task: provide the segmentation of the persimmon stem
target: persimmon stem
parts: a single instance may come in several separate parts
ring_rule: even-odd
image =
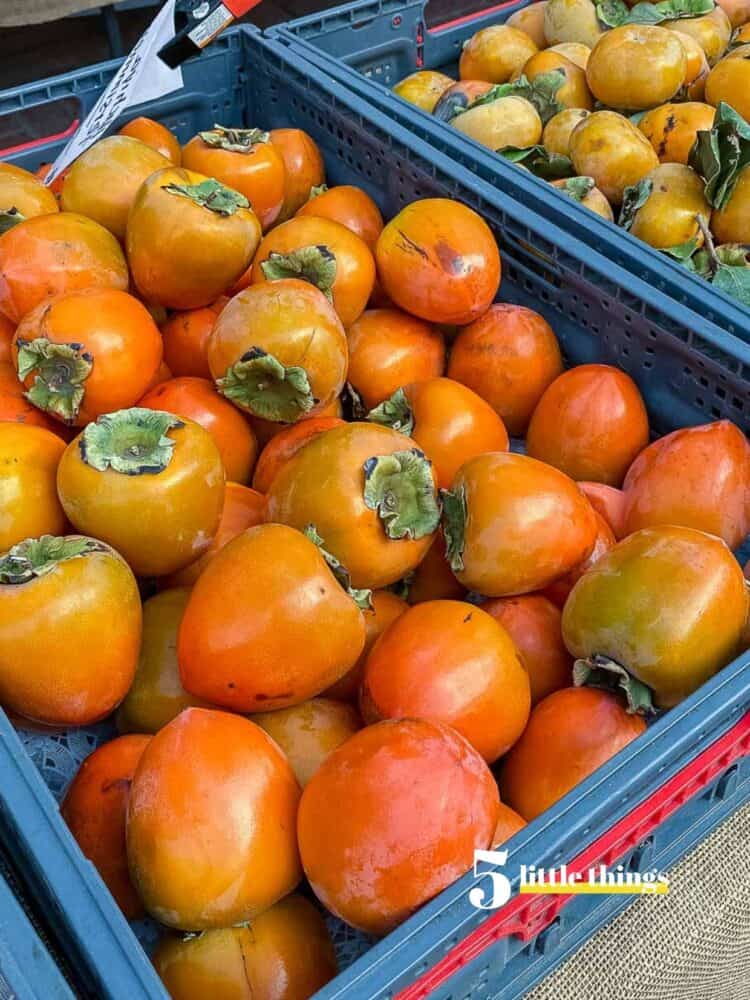
[[[315,406],[318,401],[313,395],[307,370],[300,366],[285,366],[274,356],[258,347],[253,347],[242,356],[238,362],[228,368],[224,376],[217,380],[217,388],[227,399],[256,416],[274,422],[293,423]]]
[[[68,536],[64,537],[45,535],[36,538],[29,538],[13,546],[0,560],[0,585],[15,585],[22,584],[51,572],[61,562],[98,551],[107,551],[107,546],[97,540],[82,536]]]
[[[573,682],[576,687],[585,686],[597,688],[616,693],[623,692],[627,700],[627,710],[629,714],[651,715],[656,713],[651,689],[636,678],[623,666],[611,658],[596,654],[588,658],[575,660],[573,671]]]
[[[373,610],[372,597],[372,590],[365,588],[351,588],[351,578],[349,572],[336,557],[325,548],[324,540],[318,533],[315,524],[308,524],[304,531],[305,536],[317,546],[326,563],[338,582],[361,610]]]

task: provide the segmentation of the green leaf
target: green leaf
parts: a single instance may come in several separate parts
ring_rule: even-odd
[[[537,176],[550,180],[570,177],[574,173],[572,162],[568,157],[557,154],[551,154],[543,145],[536,145],[529,147],[502,147],[495,152],[514,163],[521,163]]]
[[[617,27],[628,24],[656,25],[666,21],[703,16],[711,12],[715,7],[714,0],[663,0],[657,3],[641,2],[630,8],[621,0],[602,0],[597,6],[597,16],[602,23],[609,27]]]
[[[712,282],[713,286],[723,291],[746,306],[750,307],[750,267],[746,264],[737,266],[720,263]]]
[[[595,655],[587,659],[575,660],[573,671],[573,682],[576,687],[587,686],[625,695],[627,702],[628,714],[652,715],[656,713],[653,703],[653,694],[651,689],[640,681],[617,662],[603,656]]]
[[[589,176],[577,176],[566,179],[564,184],[558,189],[572,199],[582,203],[595,187],[595,182],[593,178]]]
[[[683,264],[687,264],[692,258],[698,246],[698,238],[697,236],[684,243],[663,249],[663,252],[674,259]]]
[[[690,153],[689,164],[706,182],[705,195],[712,207],[723,209],[730,198],[742,169],[750,163],[750,125],[727,103],[720,101],[712,129],[698,131],[695,143]]]
[[[16,207],[12,206],[5,209],[0,209],[0,235],[2,235],[16,225],[26,220],[25,218]]]
[[[636,214],[647,202],[653,190],[653,181],[648,178],[644,178],[636,184],[625,188],[621,210],[617,225],[627,230],[631,228]]]
[[[469,104],[465,111],[491,103],[502,98],[512,96],[525,98],[535,107],[544,125],[556,114],[563,110],[565,106],[556,100],[556,94],[566,80],[564,69],[556,69],[550,72],[541,74],[530,82],[523,74],[514,82],[495,85],[488,91]]]

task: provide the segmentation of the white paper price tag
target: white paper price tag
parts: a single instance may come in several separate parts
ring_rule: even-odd
[[[113,122],[127,107],[155,99],[182,88],[183,80],[181,68],[169,69],[156,54],[174,35],[174,14],[175,0],[167,0],[145,33],[140,38],[90,112],[55,161],[44,182],[49,184],[86,149],[102,136]]]

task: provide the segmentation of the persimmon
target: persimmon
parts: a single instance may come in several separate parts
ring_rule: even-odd
[[[241,712],[268,711],[295,705],[323,691],[353,667],[365,643],[365,626],[361,611],[352,596],[340,585],[317,544],[305,535],[282,524],[264,524],[244,531],[220,550],[197,579],[179,630],[178,653],[182,682],[186,690],[213,703]]]
[[[460,467],[471,458],[489,452],[505,451],[509,445],[509,438],[503,422],[491,406],[469,388],[451,379],[441,377],[410,383],[368,414],[367,420],[395,429],[412,437],[433,465],[438,485],[441,489],[448,489]]]
[[[338,316],[324,294],[307,282],[295,279],[283,279],[254,285],[235,296],[220,314],[209,339],[207,356],[210,370],[219,391],[234,404],[256,417],[276,422],[293,423],[306,415],[317,415],[341,392],[346,374],[348,353],[346,336]]]
[[[573,587],[578,580],[595,565],[602,556],[615,546],[617,540],[607,520],[595,512],[597,524],[597,533],[593,548],[587,557],[565,574],[547,586],[544,590],[544,595],[562,609]]]
[[[464,325],[471,322],[487,311],[498,289],[501,272],[500,256],[491,230],[478,214],[458,202],[447,199],[425,199],[414,202],[405,208],[386,225],[377,243],[375,252],[379,277],[384,291],[397,306],[429,322]]]
[[[341,224],[330,219],[312,216],[297,216],[276,228],[264,237],[254,258],[252,274],[252,283],[301,278],[319,289],[333,305],[345,328],[351,325],[363,312],[371,295],[375,278],[375,267],[372,253],[364,240]]]
[[[16,324],[10,321],[7,317],[0,313],[0,364],[12,361],[11,345],[16,326]]]
[[[10,163],[0,163],[0,234],[27,218],[58,212],[59,206],[54,194],[32,173]]]
[[[55,197],[58,203],[61,195],[65,179],[71,168],[67,167],[49,184],[45,184]],[[46,178],[52,170],[53,164],[48,162],[40,165],[35,172],[35,176],[40,180],[46,182]]]
[[[668,524],[695,528],[719,536],[733,549],[738,547],[750,530],[750,445],[740,430],[731,421],[723,420],[696,427],[683,428],[656,440],[641,452],[628,471],[623,487],[625,502],[624,519],[625,535],[646,527]]]
[[[66,518],[57,496],[56,483],[57,469],[66,444],[59,436],[44,428],[28,423],[1,421],[0,427],[0,554],[29,537],[48,534],[52,535],[63,534],[66,526]]]
[[[614,684],[630,684],[633,703],[648,702],[642,687],[650,688],[657,707],[671,708],[699,687],[737,655],[748,612],[748,594],[742,570],[723,540],[692,528],[666,525],[634,532],[601,557],[576,583],[565,605],[562,622],[564,642],[574,656],[583,660],[598,682],[612,674]]]
[[[686,57],[686,72],[682,87],[677,96],[684,95],[688,102],[700,102],[704,100],[705,94],[705,85],[710,69],[706,54],[698,41],[692,36],[671,28],[672,33],[676,35],[684,48]]]
[[[525,826],[526,822],[521,816],[508,806],[501,802],[499,808],[499,817],[491,845],[494,848],[502,845]]]
[[[705,88],[705,98],[707,103],[715,107],[724,102],[728,103],[745,119],[750,113],[750,99],[747,94],[750,83],[750,44],[738,48],[717,63],[707,77]]]
[[[516,70],[520,70],[529,59],[538,51],[538,47],[527,33],[507,24],[489,26],[475,33],[462,48],[459,65],[459,72],[461,79],[485,80],[495,84],[505,83],[510,80]]]
[[[328,910],[364,932],[383,935],[471,868],[475,849],[489,847],[498,818],[498,792],[492,775],[482,757],[451,727],[423,720],[386,721],[367,727],[353,736],[327,759],[303,791],[298,818],[298,837],[303,866],[315,893]]]
[[[235,537],[248,528],[265,522],[266,500],[265,496],[255,490],[234,482],[227,482],[225,486],[224,504],[219,525],[208,549],[198,559],[161,580],[166,587],[191,587],[216,553]]]
[[[627,118],[613,111],[603,110],[590,114],[576,125],[570,136],[569,152],[576,175],[592,177],[596,186],[612,205],[621,205],[626,188],[636,184],[659,165],[658,157],[653,147],[644,134]]]
[[[621,485],[629,466],[649,442],[648,415],[638,388],[628,375],[613,366],[595,364],[577,366],[561,374],[545,391],[534,410],[526,435],[527,454],[554,466],[576,480],[590,480],[617,487]]]
[[[544,30],[547,44],[551,46],[563,43],[580,43],[592,48],[605,31],[599,20],[595,3],[591,0],[549,0],[545,8],[544,17]]]
[[[454,83],[453,79],[440,72],[431,70],[420,70],[411,74],[400,81],[393,87],[393,91],[397,96],[429,113],[431,113],[443,92]]]
[[[0,310],[15,324],[44,299],[52,295],[92,288],[111,288],[126,291],[128,287],[128,269],[120,245],[112,234],[93,220],[69,212],[61,212],[29,219],[15,226],[0,237]]]
[[[528,35],[539,49],[544,49],[548,45],[544,30],[544,12],[547,5],[546,0],[536,0],[536,1],[513,13],[507,18],[506,24],[521,31]]]
[[[708,219],[712,211],[705,195],[705,183],[702,177],[688,165],[676,163],[660,164],[646,175],[643,182],[649,189],[643,202],[633,213],[629,213],[619,221],[628,227],[632,235],[658,249],[665,249],[695,240],[697,245],[704,241],[699,219]]]
[[[64,211],[79,213],[101,224],[120,240],[124,239],[130,210],[141,185],[154,173],[170,166],[170,159],[138,139],[123,135],[114,135],[99,140],[83,152],[71,166],[61,196],[61,205]]]
[[[185,311],[208,305],[227,290],[246,269],[260,242],[262,228],[246,197],[213,179],[187,169],[169,167],[152,174],[140,187],[129,215],[126,237],[127,253],[134,283],[142,297],[151,303]]]
[[[218,302],[192,310],[174,312],[161,327],[163,343],[164,359],[175,377],[188,376],[203,378],[211,378],[207,358],[208,340],[224,302],[218,309]]]
[[[509,146],[524,148],[534,146],[542,140],[543,124],[537,109],[531,101],[516,94],[500,94],[489,95],[487,100],[470,106],[450,120],[452,126],[482,145],[494,151]],[[580,72],[577,67],[571,65],[571,69]]]
[[[564,194],[590,210],[611,222],[614,222],[614,215],[611,206],[604,195],[596,186],[592,178],[588,177],[572,177],[552,181],[552,186],[562,190]]]
[[[216,391],[212,382],[206,379],[183,377],[165,382],[157,386],[140,399],[139,406],[167,412],[193,420],[209,432],[217,445],[228,481],[243,484],[249,482],[256,460],[258,447],[253,430],[245,417]]]
[[[189,707],[153,736],[141,758],[132,781],[127,816],[127,848],[131,877],[148,913],[168,926],[193,931],[221,928],[249,921],[294,889],[301,875],[294,825],[301,791],[286,757],[270,737],[251,721],[229,713]]]
[[[129,877],[126,849],[125,827],[127,804],[132,778],[143,751],[150,741],[149,735],[125,735],[114,739],[100,746],[84,760],[70,785],[60,806],[60,812],[85,856],[91,861],[127,919],[137,919],[145,914],[142,905]]]
[[[707,104],[696,102],[669,103],[646,112],[638,126],[650,141],[658,156],[661,163],[673,162],[686,165],[698,131],[710,131],[713,125],[716,109]]]
[[[368,411],[386,400],[399,388],[410,383],[442,375],[445,367],[445,344],[443,334],[430,324],[398,309],[367,309],[347,330],[349,350],[348,382]]]
[[[18,379],[15,367],[11,362],[0,362],[0,422],[8,421],[40,427],[57,434],[64,429],[57,421],[53,420],[34,406],[26,399],[23,385]]]
[[[717,243],[743,242],[746,237],[750,220],[750,169],[745,166],[740,169],[727,201],[721,209],[715,207],[711,215],[710,228]]]
[[[586,69],[591,52],[591,48],[586,44],[578,42],[562,42],[549,47],[550,51],[560,53],[582,69]]]
[[[168,159],[175,166],[181,166],[181,147],[177,138],[171,130],[159,122],[144,116],[140,116],[125,123],[119,130],[119,135],[127,136],[141,141]]]
[[[349,571],[353,587],[381,588],[396,582],[416,567],[425,554],[438,527],[439,515],[434,469],[413,440],[387,427],[364,423],[350,423],[318,435],[285,464],[274,479],[268,491],[268,519],[303,529],[313,524],[325,547]]]
[[[252,720],[269,734],[285,753],[294,771],[299,784],[303,788],[329,755],[363,726],[356,708],[337,700],[326,698],[314,698],[297,705],[267,713],[251,716]]]
[[[421,718],[453,726],[490,764],[508,751],[520,736],[529,716],[530,704],[529,676],[523,667],[510,635],[494,618],[479,608],[462,601],[439,600],[417,604],[396,619],[377,640],[366,661],[360,696],[360,705],[364,720],[369,723],[384,719]]]
[[[324,184],[325,180],[325,168],[322,156],[318,147],[309,134],[302,130],[293,128],[280,128],[269,131],[270,142],[279,153],[284,163],[284,194],[282,207],[276,221],[281,223],[292,217],[310,196],[312,190]]]
[[[443,92],[434,107],[432,114],[440,120],[448,122],[468,108],[476,99],[489,91],[493,85],[489,81],[473,80],[462,80],[453,84]]]
[[[443,599],[451,599],[462,600],[467,592],[453,574],[447,559],[444,535],[440,528],[424,557],[415,570],[405,578],[407,601],[411,605],[429,601]]]
[[[299,1000],[315,995],[336,973],[335,954],[325,923],[318,909],[302,895],[291,894],[251,920],[248,925],[207,931],[199,936],[171,935],[160,940],[153,957],[154,965],[172,1000],[201,1000],[208,996],[232,1000]]]
[[[275,476],[281,467],[314,437],[323,432],[344,424],[343,420],[337,417],[313,417],[292,425],[280,431],[265,445],[259,457],[253,478],[253,487],[262,493],[267,492]]]
[[[443,491],[444,518],[443,522],[449,563],[458,579],[465,587],[490,597],[510,596],[539,590],[577,565],[592,551],[597,531],[597,521],[591,506],[572,480],[556,469],[525,455],[497,452],[479,456],[466,463],[455,478],[450,492]]]
[[[690,18],[679,18],[675,20],[662,22],[662,27],[690,36],[700,44],[706,55],[709,66],[714,66],[725,53],[727,49],[731,38],[732,28],[731,22],[721,6],[717,5],[707,14]]]
[[[313,191],[309,199],[296,211],[296,216],[311,216],[321,218],[327,218],[344,226],[362,239],[372,252],[384,225],[381,212],[371,197],[360,188],[347,185],[342,185]]]
[[[466,385],[490,404],[502,419],[510,434],[520,436],[524,434],[533,411],[546,388],[562,373],[563,367],[559,344],[552,329],[542,316],[526,307],[496,302],[482,317],[460,331],[452,346],[447,375],[451,378]]]
[[[598,101],[609,108],[634,110],[647,109],[665,103],[675,96],[685,80],[687,65],[685,50],[678,37],[661,25],[626,24],[606,31],[593,47],[586,69],[586,79],[591,92]]]
[[[178,587],[161,591],[143,602],[142,613],[142,634],[139,657],[132,685],[116,712],[116,724],[120,733],[140,733],[155,734],[187,707],[212,707],[206,702],[187,693],[181,684],[177,659],[177,633],[190,593],[189,587]]]
[[[746,0],[717,0],[718,6],[720,6],[728,17],[733,28],[741,27],[750,21],[750,3]]]
[[[561,610],[546,597],[540,594],[528,594],[514,597],[498,598],[485,601],[481,606],[482,610],[489,614],[503,626],[511,637],[529,677],[532,707],[553,691],[570,685],[572,676],[573,660],[562,641]]]
[[[285,169],[284,158],[268,133],[256,128],[245,129],[227,128],[216,124],[213,129],[198,133],[182,149],[182,162],[185,168],[215,179],[241,194],[248,200],[264,231],[277,221],[285,198]]]
[[[548,695],[532,711],[526,730],[505,759],[500,778],[501,799],[529,823],[645,731],[645,722],[639,715],[629,714],[618,697],[606,691],[583,687],[568,687]]]
[[[59,463],[57,480],[58,492],[66,515],[74,526],[112,544],[123,555],[138,576],[158,576],[176,572],[208,550],[219,523],[224,497],[224,473],[218,449],[209,433],[196,423],[164,412],[136,407],[104,415],[88,425],[68,446]]]
[[[544,128],[542,135],[542,144],[549,153],[570,157],[570,138],[575,127],[591,113],[585,109],[566,108],[550,118]]]
[[[50,725],[86,726],[107,716],[125,696],[133,680],[141,635],[141,603],[135,578],[122,557],[102,541],[75,535],[60,537],[47,535],[22,541],[0,557],[0,700],[4,707],[30,719]]]
[[[389,627],[391,623],[408,609],[406,602],[395,594],[387,590],[373,591],[370,598],[370,607],[363,608],[363,614],[365,625],[365,643],[359,658],[350,670],[323,693],[328,698],[358,704],[359,691],[367,657],[379,636]]]
[[[555,93],[555,101],[564,108],[571,108],[593,110],[594,100],[587,82],[586,71],[559,50],[547,49],[531,56],[524,65],[513,74],[512,79],[516,80],[522,75],[531,82],[540,76],[555,72],[562,77],[562,81]]]
[[[626,535],[624,518],[625,512],[625,497],[622,490],[596,482],[579,481],[577,485],[585,495],[596,512],[606,521],[618,541]]]
[[[82,427],[102,414],[131,406],[139,400],[156,374],[162,359],[162,342],[158,328],[144,306],[130,294],[114,289],[91,288],[82,291],[70,292],[42,302],[26,315],[16,330],[13,349],[19,379],[23,381],[29,400],[41,410],[69,425]]]

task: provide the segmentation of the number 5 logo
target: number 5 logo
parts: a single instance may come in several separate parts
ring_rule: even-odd
[[[511,897],[511,882],[503,873],[494,871],[490,872],[483,872],[478,870],[478,864],[482,862],[502,866],[507,862],[508,851],[490,851],[477,849],[474,853],[474,860],[473,873],[475,878],[491,879],[492,890],[489,896],[483,886],[475,886],[469,892],[469,901],[474,907],[485,910],[495,909],[505,904]]]

